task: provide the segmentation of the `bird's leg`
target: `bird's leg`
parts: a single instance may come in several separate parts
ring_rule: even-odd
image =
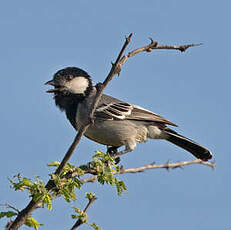
[[[121,155],[127,154],[125,153],[130,152],[133,150],[125,148],[124,150],[117,152],[111,155],[114,159],[115,158],[122,156]]]
[[[127,140],[125,143],[125,149],[119,152],[114,153],[112,156],[114,158],[120,157],[120,156],[125,154],[134,150],[136,146],[136,141],[132,139],[131,140]]]
[[[120,161],[120,157],[118,157],[116,156],[118,152],[118,147],[112,147],[114,146],[111,147],[107,146],[107,153],[115,159],[115,164],[118,164]]]

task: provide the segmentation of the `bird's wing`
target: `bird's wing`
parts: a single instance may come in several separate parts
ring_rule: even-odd
[[[131,115],[133,109],[132,105],[123,102],[119,102],[117,103],[103,104],[99,107],[96,110],[96,115],[99,116],[112,120],[115,119],[123,120],[127,118],[130,114]]]
[[[107,95],[102,95],[99,105],[98,105],[94,115],[99,118],[101,118],[109,120],[126,120],[124,119],[131,120],[143,121],[152,122],[157,122],[167,124],[174,126],[178,126],[177,125],[154,113],[139,106],[127,103],[114,98]]]
[[[158,122],[174,126],[178,126],[177,125],[170,121],[157,114],[143,108],[139,106],[135,105],[133,105],[133,109],[131,115],[128,116],[127,119],[135,120],[150,121]]]

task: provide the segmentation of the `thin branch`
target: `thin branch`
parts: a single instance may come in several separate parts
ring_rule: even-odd
[[[116,175],[130,173],[136,173],[143,172],[147,170],[154,169],[158,169],[162,168],[167,170],[172,169],[181,168],[182,170],[184,166],[196,164],[201,164],[212,168],[213,170],[215,166],[215,164],[214,162],[210,162],[199,160],[201,159],[195,159],[197,160],[190,161],[178,162],[174,163],[170,163],[168,162],[164,164],[155,164],[155,162],[140,167],[124,169],[125,168],[121,167],[119,172],[114,172],[113,175]],[[91,168],[89,169],[84,170],[84,175],[85,175],[89,174],[94,175],[81,180],[80,180],[83,184],[91,182],[92,183],[94,183],[97,178],[97,170],[93,168]],[[79,177],[79,176],[78,172],[74,172],[66,174],[65,173],[65,177],[68,179],[72,178]],[[54,193],[56,194],[52,194],[52,199],[54,199],[62,195],[60,194]],[[37,207],[38,208],[42,206],[42,203],[41,200]]]
[[[158,42],[154,41],[150,38],[151,42],[150,44],[136,49],[128,53],[128,55],[124,56],[120,61],[120,67],[130,58],[139,53],[144,52],[152,52],[150,51],[159,49],[172,50],[178,50],[182,52],[185,52],[188,48],[193,47],[199,46],[203,44],[202,43],[196,44],[190,44],[178,46],[174,45],[173,46],[165,45],[159,45]]]
[[[84,134],[90,124],[87,125],[83,127],[81,127],[76,136],[73,142],[69,148],[62,161],[56,171],[55,174],[59,175],[62,171],[64,167],[71,157],[74,151],[80,140]]]
[[[94,203],[97,198],[94,196],[90,199],[89,200],[89,201],[84,210],[82,211],[85,213],[86,213],[90,206]],[[71,229],[71,230],[75,230],[76,229],[81,225],[83,224],[83,221],[79,218],[76,222]]]
[[[125,42],[117,58],[115,63],[112,63],[112,67],[108,75],[104,81],[103,84],[99,83],[98,83],[96,87],[97,87],[97,91],[95,99],[91,107],[90,119],[93,121],[94,112],[102,95],[103,91],[108,84],[116,74],[119,74],[121,70],[121,66],[120,61],[123,54],[126,48],[130,42],[131,38],[133,34],[131,33],[127,38],[126,36]]]
[[[10,221],[8,221],[5,227],[5,230],[9,230],[9,228],[13,222],[11,219]]]
[[[183,168],[184,166],[196,164],[201,164],[212,168],[213,170],[215,166],[215,164],[214,162],[210,162],[199,160],[201,159],[197,159],[192,161],[187,161],[172,163],[166,162],[168,163],[158,165],[158,164],[153,163],[142,166],[141,167],[124,169],[123,168],[118,172],[114,172],[113,174],[115,175],[120,174],[133,173],[137,173],[146,171],[152,169],[160,169],[160,168],[168,170],[170,169]],[[97,176],[93,176],[86,178],[81,180],[81,181],[84,185],[84,183],[94,182],[97,178]],[[75,175],[73,174],[72,176],[74,177]]]
[[[6,203],[4,204],[0,204],[0,206],[6,207],[7,208],[12,209],[18,213],[20,212],[18,209]]]
[[[158,165],[154,163],[145,165],[141,167],[125,169],[121,169],[119,173],[117,174],[133,173],[142,172],[151,169],[158,169],[160,168],[168,170],[171,169],[182,168],[187,165],[200,164],[208,166],[214,169],[215,164],[213,163],[215,162],[210,162],[199,160],[201,159],[195,159],[197,160],[189,161],[180,162],[172,163],[168,163]]]

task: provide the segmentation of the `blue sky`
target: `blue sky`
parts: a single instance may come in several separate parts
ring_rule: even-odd
[[[8,178],[19,172],[28,177],[39,176],[47,182],[49,170],[45,164],[61,159],[76,133],[64,116],[55,106],[51,96],[44,93],[47,88],[43,85],[59,69],[68,66],[77,66],[86,70],[92,77],[95,83],[103,80],[110,69],[110,62],[115,59],[124,41],[124,37],[130,33],[135,33],[127,51],[149,43],[149,36],[163,44],[203,43],[203,46],[193,48],[184,53],[173,51],[158,51],[138,55],[127,62],[124,66],[120,76],[113,79],[106,91],[109,95],[140,105],[161,115],[179,125],[177,131],[211,149],[216,163],[215,171],[200,165],[196,165],[170,171],[162,170],[155,170],[133,175],[125,175],[118,177],[124,180],[128,188],[128,192],[118,198],[114,189],[96,184],[87,184],[79,194],[79,198],[73,205],[83,208],[87,202],[81,198],[86,190],[94,192],[98,198],[88,212],[90,221],[95,222],[104,229],[166,229],[229,230],[231,225],[230,212],[230,132],[230,67],[231,61],[230,46],[230,1],[185,1],[181,0],[131,1],[91,1],[87,0],[51,1],[14,1],[0,2],[0,26],[1,30],[0,47],[1,104],[0,123],[1,127],[0,138],[1,142],[0,203],[7,202],[21,209],[30,201],[23,192],[15,192],[9,188]],[[124,167],[137,167],[154,161],[158,163],[192,160],[192,155],[164,141],[149,141],[144,144],[139,144],[134,152],[128,154],[121,159]],[[40,229],[68,229],[74,224],[71,218],[72,208],[61,199],[56,199],[53,211],[37,210],[33,216],[45,225]],[[104,147],[84,138],[70,162],[76,164],[81,164],[90,160],[95,150],[104,150]],[[1,230],[6,222],[3,218],[0,223]]]

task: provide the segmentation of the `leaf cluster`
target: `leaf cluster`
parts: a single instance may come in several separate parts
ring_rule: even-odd
[[[90,168],[95,170],[96,176],[97,174],[97,179],[100,184],[104,184],[106,183],[112,186],[116,186],[118,196],[119,195],[121,195],[123,191],[126,191],[127,189],[125,183],[122,181],[117,179],[114,174],[117,173],[119,173],[120,169],[120,166],[117,166],[115,162],[115,160],[111,155],[107,154],[104,153],[100,151],[96,151],[96,155],[93,156],[93,160],[94,161],[90,162]]]
[[[77,197],[76,193],[76,189],[79,190],[83,187],[83,183],[80,178],[87,174],[92,174],[97,176],[97,180],[101,185],[107,184],[116,187],[118,195],[121,195],[123,191],[126,191],[127,189],[123,181],[118,180],[115,176],[116,173],[119,173],[120,167],[116,165],[114,159],[108,154],[98,151],[95,152],[97,153],[93,156],[92,161],[85,165],[82,165],[78,167],[69,163],[67,163],[61,173],[58,175],[55,173],[51,173],[50,176],[52,184],[52,188],[48,188],[45,184],[39,177],[35,177],[34,180],[26,177],[22,177],[21,174],[18,174],[9,180],[11,184],[11,188],[17,191],[27,191],[32,199],[36,202],[41,202],[41,208],[47,207],[48,210],[52,210],[52,201],[54,198],[62,196],[66,202],[76,201]],[[88,217],[86,211],[82,210],[77,207],[74,207],[75,212],[72,216],[73,219],[77,219],[81,221],[81,224],[84,223],[90,226],[96,230],[101,230],[95,223],[88,223]],[[36,230],[42,225],[30,215],[27,219],[25,225],[33,228]],[[6,217],[10,218],[19,214],[16,208],[14,211],[0,212],[0,218]],[[89,202],[96,199],[95,194],[86,192],[86,197]],[[56,170],[61,163],[56,161],[47,165],[50,167],[54,167]]]

